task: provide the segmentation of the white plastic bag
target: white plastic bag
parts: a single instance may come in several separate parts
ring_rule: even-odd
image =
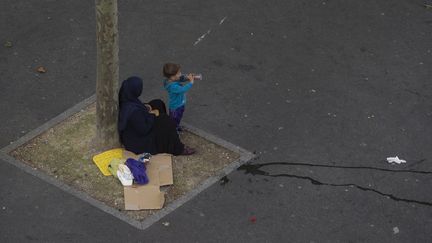
[[[119,179],[123,186],[131,186],[133,182],[133,176],[130,170],[127,166],[123,164],[119,164],[117,172],[118,179]]]
[[[395,163],[397,164],[406,163],[406,161],[402,159],[398,158],[398,156],[394,157],[388,157],[387,159],[388,163]]]

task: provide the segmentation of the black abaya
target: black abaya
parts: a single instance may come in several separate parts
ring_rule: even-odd
[[[153,130],[156,148],[158,153],[167,153],[175,155],[181,155],[184,149],[184,144],[180,140],[179,136],[176,129],[176,124],[166,113],[166,108],[164,102],[158,99],[157,100],[153,100],[148,103],[153,109],[157,109],[159,112],[159,116],[155,117],[153,126]]]

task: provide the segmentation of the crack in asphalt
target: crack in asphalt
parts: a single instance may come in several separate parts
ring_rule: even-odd
[[[382,171],[388,172],[403,173],[407,173],[428,174],[432,174],[432,171],[407,170],[398,170],[381,168],[377,167],[359,166],[348,166],[332,165],[328,165],[314,164],[308,163],[288,162],[268,162],[270,163],[265,163],[253,164],[258,166],[261,167],[275,165],[286,165],[299,166],[318,167],[329,168],[350,169],[364,169]],[[426,161],[426,159],[421,159],[421,160],[413,162],[411,163],[420,163]]]
[[[259,168],[263,167],[275,165],[291,165],[298,166],[321,167],[329,168],[352,169],[365,169],[383,171],[387,172],[402,173],[432,174],[432,171],[402,170],[396,170],[373,167],[348,166],[326,165],[322,165],[306,163],[279,162],[272,162],[270,163],[266,163],[254,164],[248,163],[243,165],[238,168],[239,171],[244,171],[244,174],[248,174],[264,176],[271,177],[284,177],[300,179],[304,180],[308,180],[311,184],[321,186],[346,187],[354,187],[360,190],[373,192],[379,195],[384,196],[395,201],[402,202],[413,203],[422,205],[427,206],[432,206],[432,202],[422,201],[417,200],[398,197],[392,194],[386,193],[380,191],[375,189],[362,186],[352,183],[339,184],[333,183],[329,183],[323,182],[308,176],[302,176],[294,174],[272,174]],[[421,162],[426,160],[422,159]]]

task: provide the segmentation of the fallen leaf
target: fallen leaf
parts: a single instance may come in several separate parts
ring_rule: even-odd
[[[47,71],[45,67],[41,66],[39,66],[36,70],[37,72],[42,73],[46,73]]]
[[[13,46],[12,42],[10,41],[6,41],[4,44],[5,47],[10,48]]]

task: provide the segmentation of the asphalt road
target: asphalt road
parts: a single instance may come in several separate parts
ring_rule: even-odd
[[[190,90],[184,121],[256,153],[259,157],[249,166],[228,175],[229,182],[223,185],[214,185],[145,231],[140,231],[113,217],[3,161],[0,162],[0,241],[5,242],[39,241],[44,242],[138,242],[374,242],[429,242],[432,238],[432,137],[432,87],[430,83],[432,62],[432,12],[415,0],[372,1],[334,0],[289,1],[283,0],[257,1],[171,1],[121,1],[119,8],[120,50],[120,76],[140,75],[145,79],[144,100],[166,96],[161,85],[161,66],[168,61],[180,63],[185,71],[201,72],[205,78]],[[1,113],[0,146],[4,147],[95,92],[95,17],[93,1],[39,1],[5,0],[0,2],[0,109]],[[408,161],[402,165],[389,165],[384,158],[396,155]],[[40,75],[34,70],[39,66],[45,66],[48,72]],[[6,41],[11,41],[12,47],[3,46]],[[167,228],[160,222],[171,222]]]

